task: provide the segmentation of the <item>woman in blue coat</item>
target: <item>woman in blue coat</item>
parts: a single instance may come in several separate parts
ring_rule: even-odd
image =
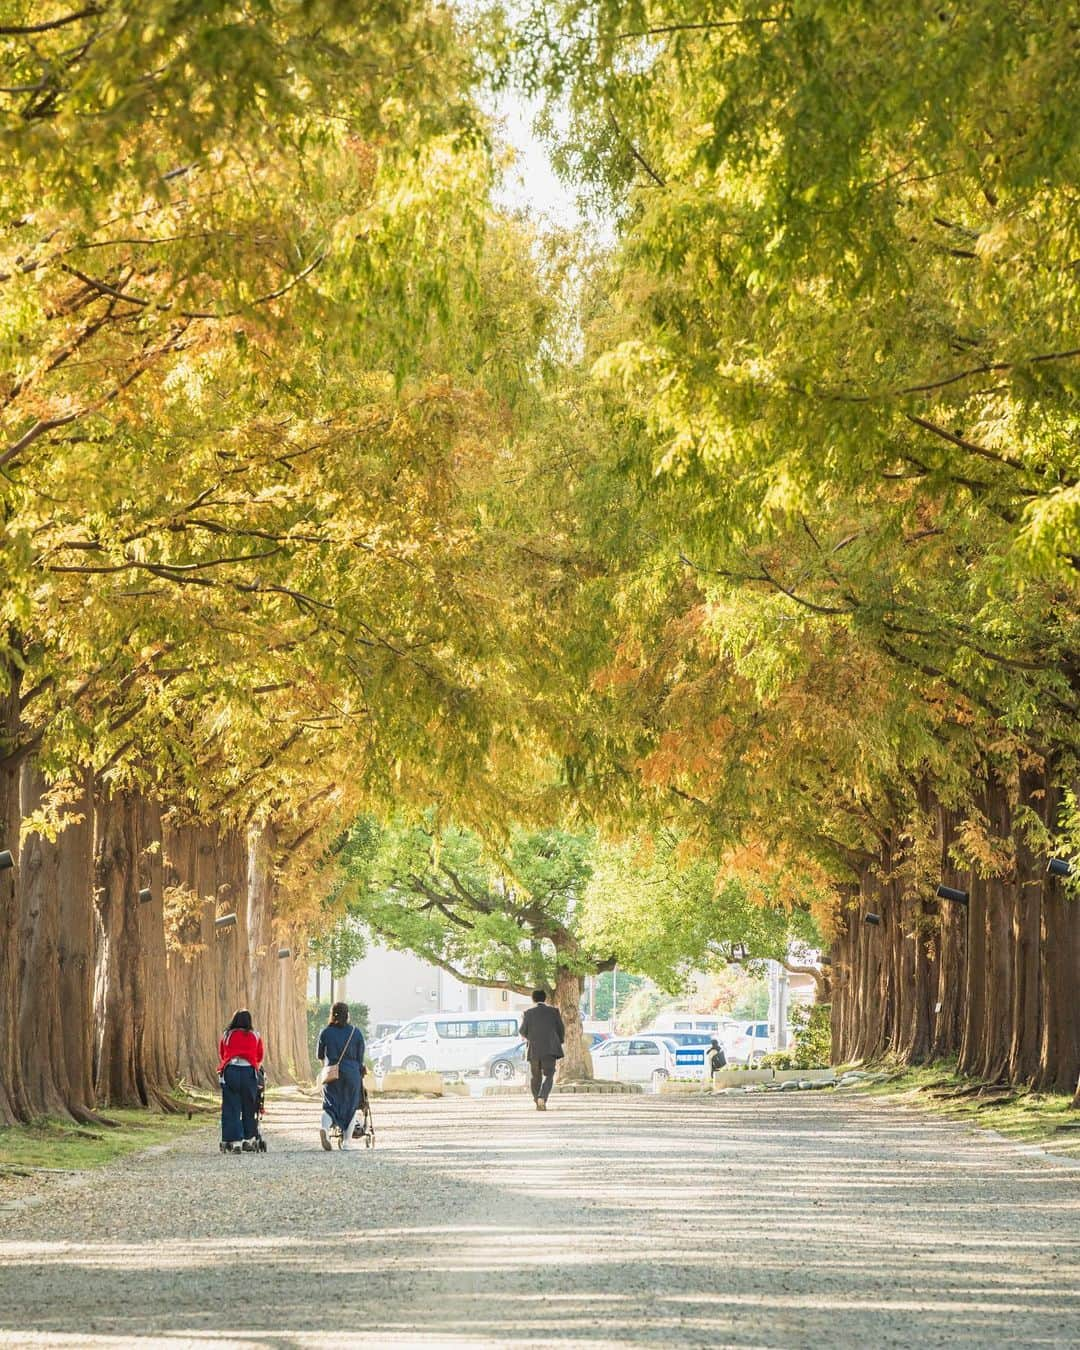
[[[316,1053],[317,1058],[326,1066],[337,1065],[337,1077],[323,1083],[323,1107],[319,1137],[324,1150],[331,1150],[329,1131],[335,1125],[342,1131],[342,1148],[350,1148],[361,1101],[364,1066],[365,1044],[362,1032],[350,1023],[347,1003],[339,1002],[332,1006],[330,1023],[320,1033]]]

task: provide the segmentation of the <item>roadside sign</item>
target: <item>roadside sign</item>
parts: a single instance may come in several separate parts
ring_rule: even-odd
[[[694,1067],[703,1068],[705,1063],[705,1052],[703,1048],[676,1048],[675,1057],[676,1067]]]

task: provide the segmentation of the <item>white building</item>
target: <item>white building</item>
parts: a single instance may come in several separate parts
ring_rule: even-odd
[[[371,1035],[382,1022],[403,1022],[415,1016],[431,1012],[504,1011],[517,1012],[530,1005],[531,999],[510,991],[468,985],[411,953],[372,944],[362,960],[353,967],[343,981],[345,1002],[365,1004],[369,1010],[368,1027]],[[315,995],[313,978],[309,993]],[[323,998],[328,997],[324,979]]]

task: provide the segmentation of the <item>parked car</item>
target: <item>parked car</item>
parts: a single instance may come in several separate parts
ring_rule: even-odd
[[[740,1024],[725,1036],[724,1043],[725,1052],[729,1061],[736,1063],[754,1064],[772,1050],[772,1045],[768,1021]]]
[[[514,1016],[475,1013],[437,1013],[416,1018],[405,1024],[384,1043],[380,1065],[382,1072],[399,1068],[409,1071],[465,1072],[478,1069],[490,1058],[514,1049],[519,1041],[518,1019]]]
[[[499,1081],[510,1081],[517,1077],[528,1077],[529,1071],[526,1055],[527,1043],[523,1040],[510,1051],[497,1052],[488,1059],[480,1071],[480,1076],[493,1078]],[[584,1032],[583,1037],[591,1050],[607,1038],[602,1033]]]
[[[675,1058],[676,1076],[680,1078],[705,1077],[708,1071],[706,1062],[713,1036],[705,1033],[697,1032],[651,1032],[647,1029],[641,1035],[653,1034],[660,1036],[671,1049]]]
[[[597,1077],[619,1081],[656,1084],[676,1074],[675,1047],[668,1044],[663,1037],[652,1035],[640,1035],[633,1037],[612,1038],[593,1049],[592,1056]]]

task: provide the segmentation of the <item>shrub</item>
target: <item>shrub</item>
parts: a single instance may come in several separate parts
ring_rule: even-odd
[[[794,1030],[793,1044],[790,1049],[766,1055],[760,1062],[761,1067],[780,1069],[808,1069],[825,1068],[829,1066],[831,1055],[831,1008],[829,1004],[817,1004],[810,1006],[794,1007],[791,1017]]]

